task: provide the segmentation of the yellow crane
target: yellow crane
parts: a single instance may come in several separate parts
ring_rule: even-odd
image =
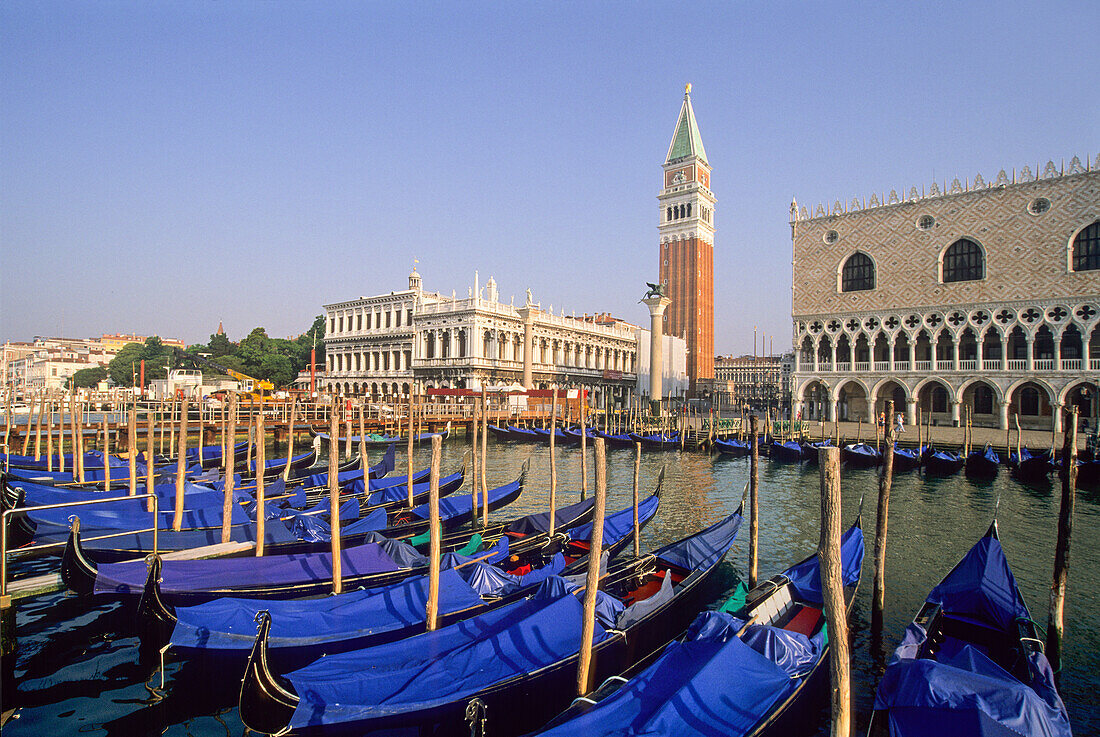
[[[178,355],[208,367],[213,370],[236,379],[241,385],[239,393],[249,397],[253,400],[261,402],[271,399],[275,386],[268,380],[255,378],[236,370],[227,367],[210,360],[198,354],[186,353],[177,351]]]

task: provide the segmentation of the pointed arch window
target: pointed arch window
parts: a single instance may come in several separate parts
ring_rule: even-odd
[[[942,267],[942,282],[947,283],[966,281],[979,280],[984,278],[984,254],[980,246],[975,242],[966,238],[962,238],[950,245],[944,253]]]
[[[1074,271],[1096,270],[1100,268],[1100,219],[1080,231],[1073,240],[1072,263]]]
[[[870,257],[861,252],[856,252],[849,257],[842,268],[841,281],[841,292],[849,292],[875,289],[875,269],[874,264]]]

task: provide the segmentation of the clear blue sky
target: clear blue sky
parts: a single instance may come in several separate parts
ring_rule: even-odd
[[[573,312],[607,311],[637,323],[647,319],[638,297],[657,276],[657,203],[663,162],[687,80],[711,165],[716,196],[716,351],[749,352],[755,324],[786,347],[790,334],[790,199],[809,205],[981,174],[989,180],[999,171],[1100,151],[1100,2],[713,3],[473,2],[428,3],[296,2],[7,2],[0,7],[0,339],[142,331],[203,342],[222,319],[232,340],[263,324],[273,336],[297,335],[328,302],[403,288],[414,257],[428,289],[465,294],[475,271],[496,277],[505,300],[531,287],[536,300]]]

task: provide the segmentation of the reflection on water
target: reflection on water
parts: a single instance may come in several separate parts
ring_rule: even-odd
[[[160,688],[159,655],[142,652],[130,626],[132,611],[116,603],[58,594],[20,603],[18,621],[21,652],[3,684],[3,710],[19,706],[18,717],[3,728],[5,736],[88,733],[124,737],[141,734],[214,736],[245,734],[234,705],[239,674],[167,660],[164,690]],[[1003,470],[994,480],[969,480],[962,476],[925,479],[914,472],[896,476],[891,496],[884,636],[886,651],[891,651],[926,594],[985,531],[997,511],[1002,542],[1035,620],[1045,627],[1052,570],[1060,489],[1055,478],[1024,486]],[[1100,731],[1100,708],[1093,698],[1100,684],[1100,596],[1092,590],[1100,574],[1095,548],[1100,536],[1100,491],[1093,487],[1078,492],[1067,605],[1066,664],[1061,687],[1077,735]],[[667,451],[642,455],[640,494],[651,493],[662,466],[667,471],[661,511],[643,532],[643,551],[668,543],[718,520],[738,507],[749,473],[748,460]],[[819,537],[819,490],[817,469],[761,460],[760,573],[766,577],[814,551]],[[846,523],[854,518],[862,497],[868,556],[853,622],[853,687],[858,729],[863,730],[872,704],[876,668],[870,645],[871,551],[877,501],[877,476],[873,470],[844,470],[842,486]],[[497,443],[490,441],[488,479],[492,487],[516,478],[525,460],[532,460],[528,483],[521,499],[493,516],[505,519],[545,509],[549,488],[548,447]],[[633,451],[614,449],[608,451],[609,511],[629,506],[633,475]],[[580,460],[576,448],[559,448],[559,499],[562,505],[580,498]],[[747,566],[747,524],[722,573],[728,590]],[[444,473],[458,469],[468,445],[454,439],[443,446]],[[827,715],[822,709],[807,734],[828,735]],[[429,447],[416,449],[417,468],[428,462]],[[33,571],[47,571],[46,562],[37,562]],[[589,489],[595,488],[590,465]]]

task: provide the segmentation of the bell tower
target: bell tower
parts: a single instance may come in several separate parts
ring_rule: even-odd
[[[698,128],[690,96],[691,85],[687,83],[678,121],[663,166],[663,187],[658,195],[660,250],[659,275],[666,294],[672,301],[664,316],[664,330],[666,334],[685,338],[687,343],[687,365],[691,396],[699,396],[714,377],[713,250],[715,230],[713,216],[716,199],[710,189],[711,170]]]

